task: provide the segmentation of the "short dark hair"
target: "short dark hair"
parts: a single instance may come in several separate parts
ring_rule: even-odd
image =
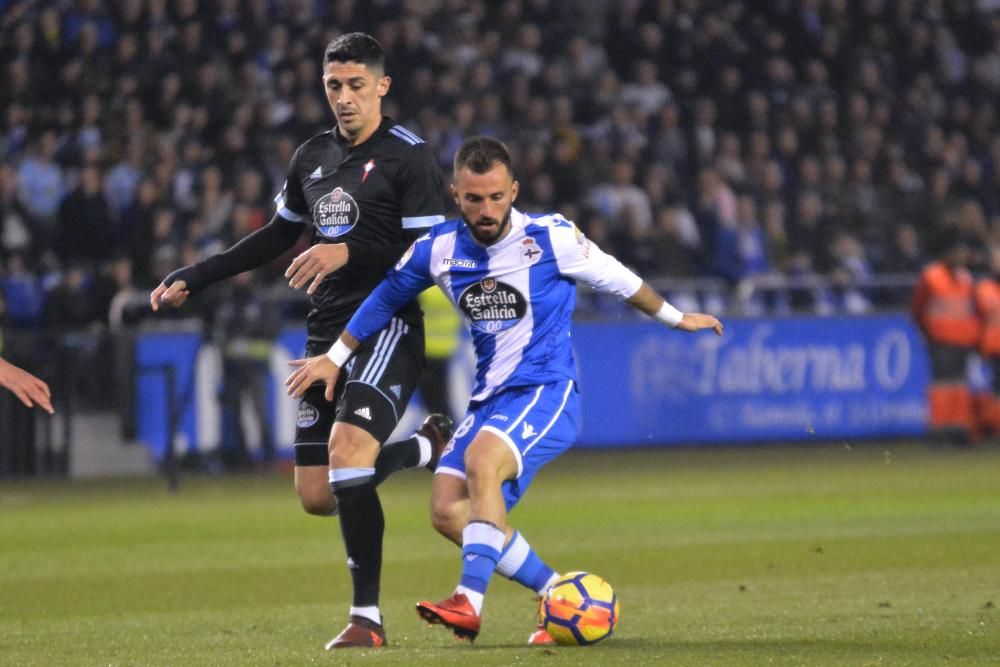
[[[510,154],[506,146],[500,141],[492,137],[476,136],[465,140],[455,155],[453,169],[456,178],[459,171],[465,166],[475,173],[482,174],[486,173],[498,163],[505,165],[512,176],[513,172]]]
[[[324,65],[333,62],[355,62],[373,69],[377,68],[384,71],[385,65],[385,55],[382,47],[376,39],[368,34],[360,32],[355,32],[342,35],[332,40],[326,48],[323,61]]]

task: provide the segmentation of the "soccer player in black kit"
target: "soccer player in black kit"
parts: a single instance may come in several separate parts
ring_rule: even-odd
[[[350,33],[333,40],[325,50],[323,84],[338,126],[305,141],[293,155],[283,191],[276,197],[277,210],[270,223],[218,255],[173,272],[150,294],[153,311],[163,304],[179,307],[190,295],[219,280],[270,262],[292,247],[305,229],[310,229],[312,246],[293,260],[285,275],[293,288],[307,287],[313,305],[307,319],[307,356],[326,353],[354,312],[415,239],[431,226],[443,221],[446,201],[441,175],[431,150],[419,137],[381,114],[381,99],[390,89],[381,46],[368,34]],[[450,420],[433,414],[412,439],[382,446],[403,414],[424,365],[424,337],[421,310],[414,301],[398,311],[390,324],[354,357],[345,378],[330,392],[321,382],[308,390],[299,406],[295,442],[295,487],[307,513],[325,515],[338,513],[355,590],[348,627],[327,644],[327,648],[384,646],[385,634],[378,605],[384,519],[375,486],[392,471],[421,464],[432,468],[451,432]]]

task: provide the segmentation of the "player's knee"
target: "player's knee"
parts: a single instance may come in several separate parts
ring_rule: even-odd
[[[332,514],[335,508],[335,499],[327,484],[321,486],[314,485],[296,483],[296,488],[303,510],[308,514],[319,516],[328,516]]]
[[[368,467],[373,466],[378,454],[379,443],[369,434],[356,428],[344,428],[338,423],[331,440],[329,450],[329,462],[331,468],[356,467]]]
[[[461,545],[463,527],[468,520],[467,512],[462,511],[462,507],[453,502],[438,502],[432,501],[431,512],[431,523],[435,530],[445,537]]]
[[[502,462],[492,449],[479,447],[470,447],[466,452],[464,459],[467,478],[470,485],[484,482],[488,482],[500,479]]]

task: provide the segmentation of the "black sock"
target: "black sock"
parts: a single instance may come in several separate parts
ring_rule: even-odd
[[[419,466],[421,456],[420,447],[415,436],[405,440],[385,444],[381,449],[375,463],[375,472],[372,480],[374,485],[378,485],[390,475],[400,470]]]
[[[339,511],[341,532],[349,559],[354,591],[353,606],[378,606],[384,525],[384,516],[372,477],[359,484],[357,479],[349,480],[347,486],[335,483],[335,490]]]

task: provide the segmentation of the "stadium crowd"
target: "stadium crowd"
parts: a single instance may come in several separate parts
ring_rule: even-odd
[[[777,275],[792,279],[821,275],[843,285],[881,273],[915,272],[926,263],[938,234],[961,230],[988,244],[1000,241],[1000,3],[993,0],[782,0],[765,3],[746,0],[333,0],[0,0],[0,229],[2,325],[17,329],[88,330],[115,320],[114,296],[151,288],[171,269],[217,251],[266,223],[294,147],[334,122],[324,100],[317,54],[337,34],[358,29],[377,35],[389,57],[388,113],[432,145],[445,171],[460,140],[474,132],[496,136],[508,143],[520,168],[522,211],[563,211],[595,240],[644,275],[676,279],[712,276],[734,286],[749,275]],[[279,283],[285,263],[278,262],[255,281]]]

